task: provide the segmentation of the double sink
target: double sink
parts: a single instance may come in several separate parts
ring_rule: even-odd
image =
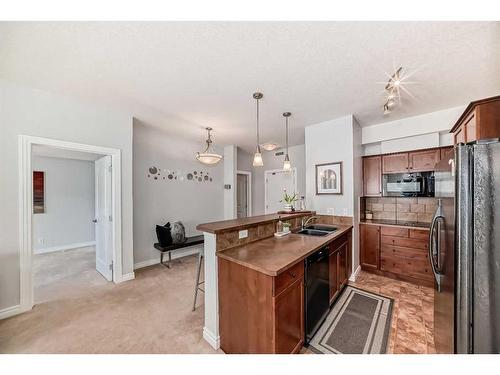
[[[296,232],[298,234],[314,236],[325,236],[337,230],[337,228],[325,225],[315,224],[304,227],[303,229],[302,229]]]

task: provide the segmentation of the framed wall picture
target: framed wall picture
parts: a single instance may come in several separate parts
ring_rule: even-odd
[[[332,162],[334,163],[316,164],[316,195],[327,194],[335,194],[342,195],[343,193],[342,189],[343,185],[342,174],[342,162]]]
[[[45,213],[45,172],[41,171],[33,171],[33,213],[36,214]]]

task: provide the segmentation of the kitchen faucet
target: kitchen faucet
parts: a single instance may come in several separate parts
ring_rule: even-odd
[[[318,216],[313,216],[309,217],[304,223],[304,218],[302,218],[302,229],[306,228],[305,227],[309,222],[310,221],[314,219],[315,220],[319,219],[318,218]]]

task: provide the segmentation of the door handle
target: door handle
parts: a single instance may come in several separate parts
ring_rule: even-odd
[[[93,223],[97,223],[98,220],[97,219],[93,219],[92,221]]]
[[[434,243],[435,243],[434,239],[435,229],[436,225],[440,219],[444,219],[443,216],[436,214],[432,221],[430,229],[429,238],[429,244],[428,249],[429,255],[429,259],[431,266],[433,272],[437,283],[437,289],[439,293],[441,291],[440,278],[442,274],[441,273],[434,261],[434,254],[435,252],[437,259],[440,255],[439,246],[439,238],[437,239],[436,244],[436,251],[434,251]]]

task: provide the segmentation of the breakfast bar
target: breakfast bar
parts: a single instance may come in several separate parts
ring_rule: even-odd
[[[204,232],[205,244],[205,322],[202,336],[216,349],[221,348],[227,353],[298,353],[304,343],[304,259],[321,249],[330,248],[329,261],[335,263],[329,272],[335,272],[334,283],[330,288],[331,301],[338,294],[350,275],[351,265],[351,223],[343,222],[333,225],[324,225],[322,233],[314,235],[315,230],[303,231],[299,233],[307,219],[315,215],[314,211],[306,211],[287,214],[274,214],[203,224],[196,228]],[[291,233],[279,238],[274,236],[278,220],[291,224]],[[318,216],[316,221],[332,224]],[[343,271],[338,275],[338,268]]]

